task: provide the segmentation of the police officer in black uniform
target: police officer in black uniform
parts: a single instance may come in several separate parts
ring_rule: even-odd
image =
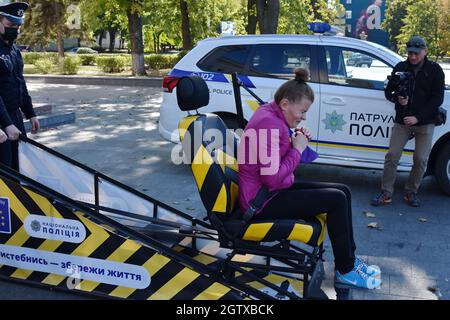
[[[16,170],[19,170],[18,147],[18,139],[20,134],[26,135],[21,110],[28,120],[29,119],[32,126],[32,133],[38,132],[40,128],[39,122],[33,109],[32,101],[27,89],[23,74],[23,60],[19,49],[15,44],[20,28],[24,21],[24,12],[28,9],[29,5],[23,2],[17,2],[0,5],[0,131],[2,131],[7,135],[8,140],[1,143],[3,134],[0,132],[0,163],[7,165]]]

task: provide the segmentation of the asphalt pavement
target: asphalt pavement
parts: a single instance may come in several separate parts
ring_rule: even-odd
[[[172,163],[171,154],[174,144],[162,139],[158,132],[159,107],[162,99],[160,88],[87,86],[47,84],[31,81],[27,84],[34,102],[54,104],[57,111],[72,111],[76,113],[76,122],[51,129],[30,137],[111,177],[183,211],[194,216],[203,217],[205,212],[189,167]],[[420,193],[422,204],[421,208],[412,208],[403,202],[401,189],[407,178],[407,173],[399,173],[397,181],[393,204],[379,208],[370,207],[369,200],[378,192],[382,171],[310,164],[298,169],[296,173],[303,179],[344,183],[351,187],[353,198],[353,221],[357,252],[370,263],[379,265],[382,271],[383,286],[373,291],[352,290],[353,299],[411,300],[416,299],[450,299],[450,269],[448,265],[450,258],[450,198],[440,191],[434,178],[428,177],[424,179]],[[0,281],[0,299],[84,299],[80,296],[35,288],[27,285]],[[325,268],[327,276],[323,284],[324,292],[332,299],[336,298],[333,288],[333,259],[330,243],[326,240]],[[378,228],[369,228],[368,223],[378,222]],[[367,217],[367,212],[373,213],[373,217]]]

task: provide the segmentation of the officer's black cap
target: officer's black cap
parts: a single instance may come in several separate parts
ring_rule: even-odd
[[[24,17],[25,11],[29,8],[29,4],[24,2],[16,2],[12,3],[4,4],[0,5],[0,15],[5,17],[13,23],[20,25],[24,23]],[[9,1],[3,1],[3,3],[4,3]]]

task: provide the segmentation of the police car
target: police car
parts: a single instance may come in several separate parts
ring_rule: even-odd
[[[306,123],[301,124],[309,128],[313,136],[310,146],[316,149],[320,156],[315,162],[319,163],[368,168],[382,169],[394,120],[394,105],[386,100],[384,94],[384,83],[395,65],[405,59],[379,44],[346,37],[319,35],[254,35],[250,36],[233,36],[207,39],[202,41],[181,60],[175,66],[163,81],[163,100],[160,111],[159,131],[164,138],[176,142],[180,141],[177,129],[179,120],[187,115],[177,107],[176,86],[178,78],[188,75],[199,75],[207,82],[210,92],[210,104],[200,111],[218,114],[231,129],[238,126],[231,74],[237,72],[241,81],[265,101],[271,101],[277,88],[293,75],[293,68],[301,67],[309,69],[311,76],[310,84],[316,94],[316,98],[308,113]],[[435,176],[443,191],[450,194],[450,122],[444,125],[436,127],[427,173]],[[399,171],[411,171],[414,146],[414,138],[406,146],[398,167]],[[247,121],[259,106],[258,102],[249,94],[241,89],[244,116]],[[371,65],[357,66],[350,59],[356,55],[371,62]],[[443,108],[450,110],[450,91],[446,90]]]

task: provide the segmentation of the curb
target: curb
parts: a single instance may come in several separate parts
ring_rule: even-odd
[[[41,128],[42,129],[57,127],[57,126],[65,124],[74,123],[76,118],[75,113],[76,112],[70,112],[68,113],[59,113],[40,116],[38,116]],[[31,125],[29,120],[25,120],[27,121],[24,121],[25,129],[28,132],[32,131],[31,130]]]
[[[24,77],[26,81],[35,82],[33,81],[54,84],[79,85],[89,85],[112,86],[130,86],[153,87],[162,87],[162,78],[156,77],[106,77],[94,76],[90,77],[72,76],[53,76],[31,75],[25,75]]]

